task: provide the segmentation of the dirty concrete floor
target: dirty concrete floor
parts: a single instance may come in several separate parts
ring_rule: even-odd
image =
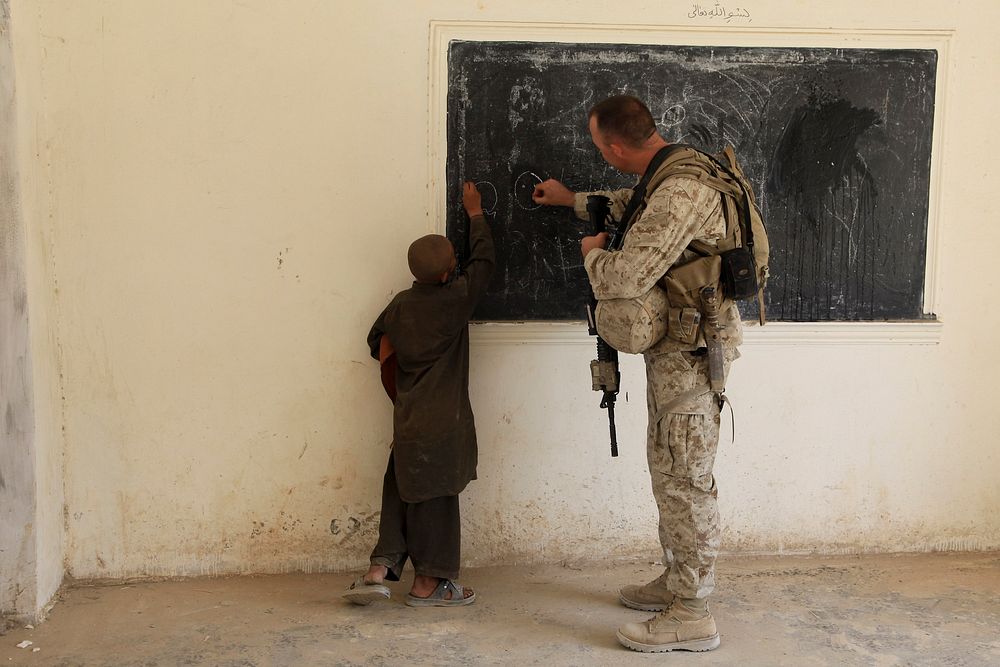
[[[353,576],[328,574],[208,578],[65,588],[46,622],[31,630],[17,625],[0,638],[0,665],[106,666],[165,665],[241,666],[246,665],[645,665],[666,663],[696,665],[950,665],[1000,665],[1000,554],[929,554],[896,556],[721,558],[713,607],[722,638],[721,648],[709,653],[639,654],[618,646],[614,632],[618,625],[652,615],[619,606],[616,590],[622,584],[649,580],[659,573],[650,562],[466,569],[462,582],[475,588],[480,598],[470,608],[414,609],[402,604],[412,573],[392,586],[393,599],[367,607],[350,606],[337,597]],[[20,650],[15,645],[27,639],[34,645]]]

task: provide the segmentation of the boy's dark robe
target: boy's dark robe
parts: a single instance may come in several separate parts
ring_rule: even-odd
[[[494,249],[491,233],[482,215],[470,221],[470,256],[459,275],[447,284],[426,284],[414,282],[411,288],[396,295],[375,322],[367,338],[373,358],[378,359],[380,340],[385,333],[395,348],[397,364],[393,450],[398,488],[402,501],[415,503],[438,497],[459,494],[476,475],[478,453],[473,413],[468,395],[469,353],[468,321],[475,306],[487,289],[494,267]]]

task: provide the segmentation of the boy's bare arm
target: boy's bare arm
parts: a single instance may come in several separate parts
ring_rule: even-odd
[[[380,338],[380,343],[379,348],[378,359],[380,363],[384,363],[389,356],[395,354],[395,350],[390,340],[388,335],[383,334]]]
[[[379,355],[381,343],[381,340],[385,332],[385,326],[384,322],[385,314],[385,309],[380,314],[371,328],[367,338],[367,342],[369,347],[372,358],[382,362]]]

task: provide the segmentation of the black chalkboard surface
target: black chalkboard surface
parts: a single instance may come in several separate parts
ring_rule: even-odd
[[[782,321],[914,320],[924,318],[923,301],[937,52],[932,50],[726,47],[452,41],[448,56],[447,180],[449,184],[448,235],[461,249],[466,228],[458,184],[467,179],[478,182],[497,243],[498,266],[488,294],[474,315],[479,320],[583,320],[587,286],[578,240],[590,230],[566,208],[537,207],[530,196],[535,184],[552,176],[576,191],[629,187],[637,180],[606,165],[590,141],[586,116],[591,105],[612,94],[630,93],[646,101],[664,138],[714,152],[731,143],[754,186],[770,234],[772,275],[767,288],[768,319]],[[756,304],[744,302],[744,317],[756,317]]]

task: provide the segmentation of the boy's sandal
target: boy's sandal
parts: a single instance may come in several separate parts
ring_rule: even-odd
[[[470,604],[475,601],[476,595],[470,588],[471,595],[465,597],[465,588],[449,579],[441,579],[434,591],[428,596],[424,598],[415,596],[411,593],[407,594],[406,605],[414,607],[425,607],[436,606],[440,607],[457,606],[462,606]],[[449,591],[453,594],[450,599],[446,597]]]
[[[355,605],[369,605],[377,601],[389,599],[391,594],[389,588],[384,585],[372,583],[371,584],[365,583],[363,576],[359,576],[341,596]]]

